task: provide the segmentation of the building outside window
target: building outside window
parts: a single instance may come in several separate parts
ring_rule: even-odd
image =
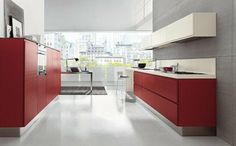
[[[45,36],[45,44],[49,46],[54,48],[58,48],[61,52],[62,70],[65,71],[66,67],[65,60],[69,58],[80,58],[79,63],[72,61],[69,62],[69,66],[78,66],[83,69],[86,67],[87,68],[94,71],[96,76],[96,72],[100,72],[100,75],[97,75],[98,76],[109,74],[113,71],[115,75],[115,71],[118,68],[132,67],[134,59],[139,59],[143,62],[149,63],[152,59],[152,51],[144,51],[140,50],[141,40],[152,32],[142,31],[137,31],[135,32],[76,32],[72,33],[67,32],[63,32],[47,33]],[[112,80],[113,76],[111,79],[107,79],[105,76],[106,80]],[[97,71],[101,69],[103,71]]]

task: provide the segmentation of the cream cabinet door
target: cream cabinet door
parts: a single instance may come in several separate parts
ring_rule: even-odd
[[[188,15],[190,16],[184,17],[185,18],[179,20],[172,24],[171,24],[164,29],[168,30],[166,32],[166,39],[167,37],[166,41],[168,42],[171,42],[178,41],[183,39],[192,37],[194,34],[194,16],[192,15]]]
[[[146,37],[142,40],[141,47],[142,50],[152,49],[152,35],[150,35]]]

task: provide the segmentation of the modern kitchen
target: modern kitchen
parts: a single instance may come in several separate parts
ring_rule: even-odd
[[[156,145],[165,146],[181,145],[188,146],[236,146],[236,94],[235,90],[236,84],[236,50],[236,16],[235,12],[236,1],[204,0],[195,1],[191,0],[120,0],[102,0],[92,1],[72,0],[68,1],[62,0],[38,0],[34,2],[26,0],[0,0],[0,64],[2,68],[0,74],[1,99],[0,106],[0,146],[7,146],[67,145],[98,146],[152,146]]]

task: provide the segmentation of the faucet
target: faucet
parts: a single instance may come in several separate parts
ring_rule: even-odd
[[[175,73],[179,71],[179,63],[178,63],[175,65],[170,66],[172,67],[172,72]]]
[[[158,58],[157,60],[156,58],[152,60],[155,62],[155,66],[154,70],[160,70],[157,68],[157,64]]]

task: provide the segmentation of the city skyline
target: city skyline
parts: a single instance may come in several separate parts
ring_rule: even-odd
[[[98,57],[103,58],[109,57],[110,62],[117,62],[117,58],[123,58],[121,63],[126,64],[131,64],[133,61],[133,59],[137,59],[150,60],[152,57],[152,51],[140,51],[140,44],[142,39],[151,32],[81,32],[73,33],[65,32],[61,33],[57,33],[47,33],[45,36],[45,44],[51,47],[57,48],[61,48],[61,55],[62,59],[71,58],[75,58],[86,57],[92,61],[96,60]],[[114,56],[114,60],[110,59]]]

